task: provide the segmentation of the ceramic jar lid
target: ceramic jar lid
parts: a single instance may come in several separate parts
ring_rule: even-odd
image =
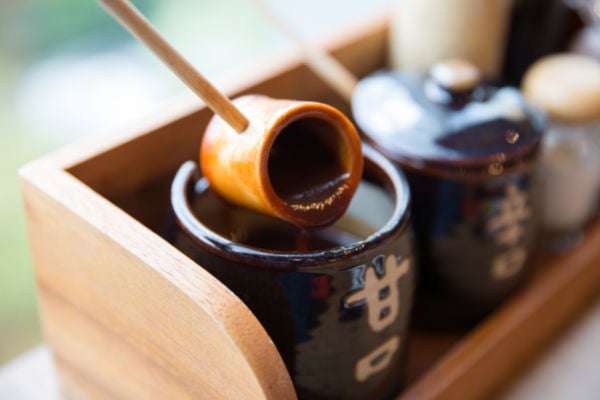
[[[445,89],[450,91],[457,92],[472,90],[480,83],[480,71],[472,64],[462,59],[457,58],[447,60],[444,62],[434,64],[430,71],[430,76],[432,80]]]
[[[352,104],[355,120],[370,142],[389,157],[406,167],[443,175],[472,173],[497,174],[503,173],[537,155],[544,121],[542,115],[527,104],[518,89],[510,87],[498,87],[480,82],[480,74],[476,68],[462,60],[449,60],[433,66],[429,73],[407,70],[391,72],[378,72],[362,80],[355,89]]]
[[[529,101],[543,110],[552,119],[567,122],[584,122],[596,120],[600,120],[600,62],[585,56],[573,54],[557,54],[540,59],[529,68],[523,80],[522,86],[523,92]]]

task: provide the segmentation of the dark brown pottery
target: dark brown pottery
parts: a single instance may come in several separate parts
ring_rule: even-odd
[[[418,252],[420,277],[415,312],[416,319],[422,325],[440,327],[471,324],[495,307],[524,282],[527,275],[527,263],[534,246],[537,206],[533,170],[538,153],[543,119],[525,104],[518,90],[481,85],[474,79],[472,88],[465,88],[463,77],[477,76],[471,73],[465,74],[464,62],[445,66],[438,70],[446,85],[452,85],[454,75],[460,79],[461,91],[442,85],[434,76],[417,72],[379,72],[361,81],[354,92],[353,109],[356,121],[372,144],[404,169],[411,189],[413,218]]]
[[[174,245],[219,279],[242,299],[259,319],[275,343],[293,379],[299,398],[322,399],[385,399],[397,394],[401,387],[409,317],[411,309],[415,276],[408,214],[409,196],[408,186],[402,174],[394,165],[373,149],[364,148],[365,166],[362,181],[346,214],[332,226],[321,230],[304,232],[282,220],[230,205],[212,193],[193,162],[184,163],[173,180],[171,200],[178,228],[170,237]]]

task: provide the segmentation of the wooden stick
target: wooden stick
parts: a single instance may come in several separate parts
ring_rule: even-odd
[[[322,48],[308,43],[294,30],[268,7],[264,0],[252,0],[256,7],[273,26],[301,49],[306,63],[316,74],[349,103],[351,102],[353,91],[358,82],[357,77],[335,58]]]
[[[219,116],[239,133],[243,132],[248,125],[249,121],[230,100],[215,87],[197,70],[175,49],[161,35],[139,11],[127,0],[97,0],[101,5],[117,20],[150,49],[159,58]]]

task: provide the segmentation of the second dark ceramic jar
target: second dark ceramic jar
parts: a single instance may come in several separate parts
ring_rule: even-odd
[[[420,278],[415,313],[418,324],[437,327],[446,327],[474,322],[509,296],[527,278],[527,263],[534,247],[538,207],[533,172],[538,155],[544,119],[527,106],[518,90],[510,87],[494,87],[480,83],[478,70],[462,60],[451,60],[434,66],[428,74],[407,71],[375,74],[361,81],[355,90],[353,108],[355,119],[371,143],[405,170],[413,196],[413,218],[418,250]]]

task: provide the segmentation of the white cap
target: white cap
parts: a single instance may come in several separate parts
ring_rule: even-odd
[[[533,104],[545,111],[550,118],[566,122],[582,122],[600,120],[600,62],[586,56],[573,54],[557,54],[542,58],[531,66],[525,74],[522,84],[522,90],[526,98]]]

